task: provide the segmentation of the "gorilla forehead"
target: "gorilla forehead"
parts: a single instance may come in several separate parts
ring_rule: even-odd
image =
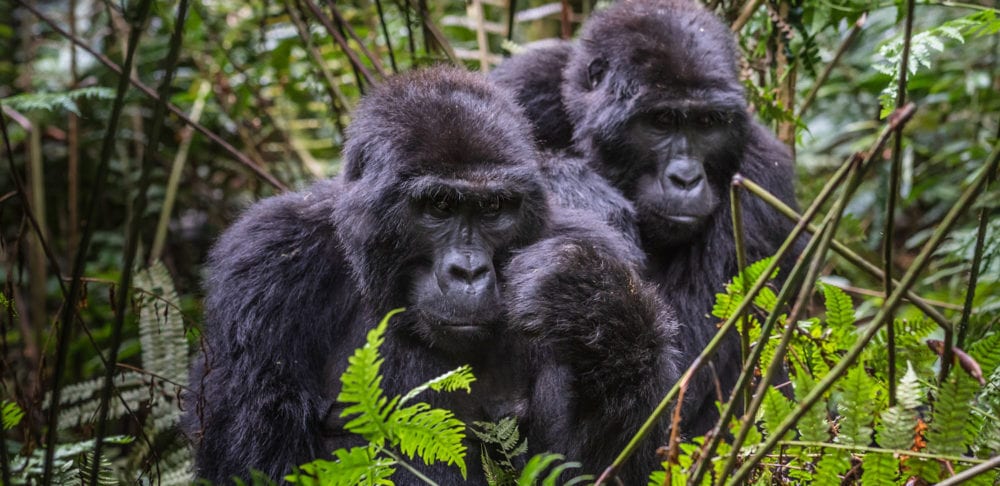
[[[645,80],[658,90],[666,89],[723,90],[742,98],[742,85],[738,82],[737,53],[732,33],[715,15],[690,0],[633,0],[620,2],[597,14],[587,25],[581,37],[581,48],[587,59],[602,58],[609,62],[609,72],[621,75],[625,78]],[[699,93],[683,93],[678,97],[688,97]]]
[[[420,174],[434,173],[450,177],[465,177],[468,170],[479,172],[489,167],[537,166],[537,156],[531,144],[528,125],[518,107],[480,76],[458,69],[439,69],[412,72],[391,78],[374,89],[358,106],[348,131],[345,149],[345,172],[350,180],[369,174],[382,180],[391,173],[405,177],[407,173]]]

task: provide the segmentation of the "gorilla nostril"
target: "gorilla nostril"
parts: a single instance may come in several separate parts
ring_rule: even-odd
[[[675,174],[677,173],[668,175],[668,179],[676,186],[683,189],[690,189],[696,186],[703,178],[701,174]]]

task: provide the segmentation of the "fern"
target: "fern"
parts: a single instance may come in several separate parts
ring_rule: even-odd
[[[801,439],[805,441],[816,442],[826,442],[829,438],[829,424],[827,421],[826,407],[818,404],[809,409],[805,415],[801,418],[797,424],[797,429]],[[815,385],[815,380],[797,365],[795,365],[796,374],[793,379],[795,399],[801,402],[806,395],[810,392]]]
[[[840,475],[846,473],[850,468],[850,452],[840,449],[831,449],[826,451],[818,463],[816,468],[815,481],[815,486],[839,486],[841,483]]]
[[[301,473],[291,475],[285,479],[291,482],[311,486],[393,485],[389,478],[395,472],[394,463],[391,459],[379,457],[377,447],[370,445],[363,447],[356,447],[349,450],[341,449],[334,452],[337,461],[317,461],[301,466]]]
[[[832,342],[841,347],[847,347],[853,344],[855,339],[854,333],[855,313],[854,307],[850,297],[841,289],[825,283],[821,288],[824,295],[827,327],[831,330]]]
[[[864,455],[862,460],[863,466],[863,472],[860,484],[867,486],[891,486],[895,485],[898,474],[899,460],[891,454],[871,452]]]
[[[9,430],[15,427],[20,423],[24,416],[24,411],[15,402],[4,400],[2,403],[2,422],[3,430]]]
[[[792,404],[780,391],[770,386],[765,392],[761,410],[765,431],[769,435],[775,430],[792,410]]]
[[[910,75],[916,74],[920,67],[929,68],[931,64],[930,58],[934,51],[940,52],[945,50],[945,41],[951,39],[963,44],[967,37],[993,34],[1000,31],[1000,21],[995,10],[984,10],[973,14],[946,22],[930,30],[913,35],[910,44],[910,59],[908,70]],[[900,76],[899,70],[903,47],[903,38],[900,36],[880,46],[878,51],[881,61],[874,63],[873,67],[880,72],[889,76],[891,80],[881,93],[882,117],[888,116],[895,107],[898,83]]]
[[[505,417],[496,423],[484,422],[474,422],[475,428],[471,429],[482,443],[481,457],[487,482],[491,486],[504,486],[516,484],[518,475],[513,463],[514,458],[526,454],[528,446],[527,439],[521,439],[516,420],[512,417]],[[494,459],[490,453],[491,447],[499,450],[500,458]]]
[[[726,293],[716,294],[716,301],[712,310],[712,315],[721,319],[728,319],[740,304],[746,292],[760,277],[773,260],[773,257],[768,257],[751,264],[742,272],[731,280],[725,287]],[[754,304],[768,312],[772,310],[776,298],[772,289],[764,287],[755,299]],[[778,268],[768,277],[768,281],[777,277]]]
[[[858,366],[852,368],[844,379],[839,382],[837,389],[842,393],[837,408],[841,415],[840,424],[840,432],[836,440],[841,443],[852,445],[860,445],[864,446],[870,443],[873,430],[871,426],[875,409],[874,401],[875,395],[875,384],[862,367]]]
[[[950,373],[946,381],[940,388],[933,412],[927,437],[929,452],[951,455],[963,455],[973,436],[965,425],[971,413],[973,401],[980,387],[974,380],[964,373]]]
[[[114,90],[104,87],[92,86],[59,93],[25,93],[2,99],[0,103],[20,111],[31,111],[35,110],[50,111],[66,110],[80,116],[76,101],[82,98],[100,99],[109,100],[114,98]]]
[[[517,480],[517,486],[535,486],[541,481],[541,486],[554,486],[558,484],[569,486],[594,480],[592,476],[588,475],[577,476],[565,481],[560,482],[561,476],[569,469],[579,468],[580,464],[576,462],[563,462],[564,456],[553,453],[542,453],[534,456],[528,461]]]
[[[348,358],[348,367],[341,377],[342,387],[337,399],[348,405],[341,414],[342,419],[352,417],[344,426],[346,430],[361,436],[369,442],[368,446],[334,452],[335,461],[321,459],[301,466],[301,473],[285,476],[287,481],[299,484],[326,484],[324,477],[334,484],[392,484],[390,478],[400,460],[388,448],[397,448],[409,459],[419,456],[426,465],[441,462],[457,466],[465,478],[467,471],[465,461],[466,448],[463,443],[465,425],[449,411],[432,407],[422,401],[406,407],[401,407],[404,399],[398,396],[388,398],[381,389],[382,377],[379,370],[384,361],[379,352],[389,320],[405,309],[397,309],[388,313],[376,327],[368,333],[365,345]],[[466,365],[420,385],[404,395],[406,401],[426,390],[469,390],[474,377]]]

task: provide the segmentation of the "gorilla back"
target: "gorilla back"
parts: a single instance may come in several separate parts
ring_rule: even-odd
[[[592,470],[611,458],[612,444],[589,455],[573,447],[586,439],[574,434],[600,431],[645,417],[664,387],[676,377],[676,367],[658,362],[668,353],[674,320],[652,291],[636,279],[635,251],[621,235],[587,214],[549,205],[526,121],[513,103],[479,77],[454,69],[435,69],[394,77],[374,89],[359,105],[347,135],[342,176],[302,191],[267,199],[253,206],[223,235],[209,257],[204,353],[192,372],[193,391],[184,425],[196,442],[196,474],[220,485],[255,468],[277,479],[297,465],[359,442],[345,432],[336,398],[348,356],[363,343],[365,333],[390,309],[404,306],[409,310],[391,321],[383,346],[383,389],[394,396],[462,364],[471,364],[478,379],[471,393],[433,394],[426,401],[451,410],[464,421],[522,417],[545,439],[534,446],[581,455]],[[590,420],[590,424],[558,434],[542,432],[553,417]],[[462,483],[458,468],[439,466],[429,472],[444,485]],[[604,398],[600,405],[585,404],[587,416],[573,397],[591,397],[599,391]],[[392,478],[400,485],[417,481],[402,469]],[[470,479],[483,479],[476,460],[470,460]],[[636,386],[608,391],[608,379]],[[603,342],[592,339],[605,334],[631,336]],[[568,248],[582,249],[573,259],[562,256]],[[616,366],[592,358],[616,356]],[[558,378],[539,387],[538,375]],[[586,292],[588,306],[573,297]]]

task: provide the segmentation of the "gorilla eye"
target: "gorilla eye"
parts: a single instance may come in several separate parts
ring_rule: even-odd
[[[452,208],[451,202],[444,198],[437,198],[429,201],[428,208],[430,214],[439,217],[444,217],[450,215]]]
[[[502,203],[500,198],[492,198],[492,199],[480,202],[480,208],[485,216],[495,216],[499,214],[502,207]]]

